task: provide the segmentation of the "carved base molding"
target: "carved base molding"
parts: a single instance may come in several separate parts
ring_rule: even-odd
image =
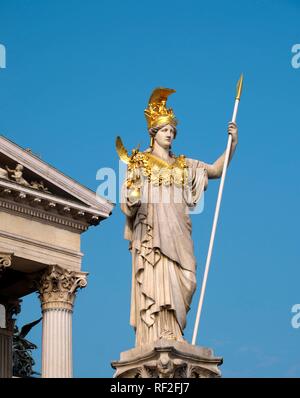
[[[163,339],[154,343],[129,350],[121,353],[120,360],[112,362],[112,367],[117,370],[114,375],[115,378],[212,378],[221,377],[221,373],[218,367],[222,364],[223,360],[221,357],[215,357],[211,349],[192,345],[185,342],[181,342]]]

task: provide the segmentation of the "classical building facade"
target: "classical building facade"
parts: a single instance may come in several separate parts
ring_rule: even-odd
[[[72,314],[76,292],[87,285],[87,274],[81,270],[82,259],[83,255],[80,249],[81,234],[91,226],[95,226],[109,217],[115,205],[104,199],[43,161],[28,150],[23,149],[3,136],[0,136],[0,377],[12,377],[12,347],[14,324],[14,316],[21,310],[20,301],[22,297],[34,292],[38,292],[42,310],[42,377],[72,377]]]

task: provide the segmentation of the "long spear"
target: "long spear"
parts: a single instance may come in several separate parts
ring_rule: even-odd
[[[223,190],[229,159],[232,141],[232,136],[233,135],[229,134],[228,141],[225,154],[225,158],[222,173],[220,185],[217,200],[213,223],[208,251],[205,268],[205,271],[202,284],[197,313],[195,323],[192,340],[192,344],[195,345],[196,343],[197,335],[199,327],[201,313],[203,305],[204,298],[211,259],[215,236],[219,213]],[[235,122],[241,95],[243,83],[243,74],[242,74],[237,84],[236,95],[232,119],[232,122]]]

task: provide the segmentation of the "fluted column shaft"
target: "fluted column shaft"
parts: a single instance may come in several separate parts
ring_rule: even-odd
[[[39,284],[40,297],[42,306],[43,320],[42,353],[42,378],[71,378],[73,373],[72,358],[72,314],[76,291],[79,288],[86,286],[86,273],[69,271],[58,266],[51,266],[43,275]]]
[[[42,358],[42,377],[53,377],[68,378],[72,377],[72,312],[66,309],[53,309],[51,310],[46,310],[43,314],[43,330],[42,345],[43,349]]]
[[[11,378],[12,376],[12,371],[13,367],[12,360],[12,342],[13,338],[12,335],[12,331],[10,331],[6,329],[0,329],[0,378]]]

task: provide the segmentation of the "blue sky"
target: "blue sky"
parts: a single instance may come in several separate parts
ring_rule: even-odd
[[[279,0],[227,1],[106,1],[76,0],[32,1],[0,0],[0,43],[6,46],[7,68],[0,70],[0,133],[24,147],[29,147],[46,161],[93,190],[97,190],[96,171],[102,167],[118,168],[118,159],[114,147],[115,136],[120,134],[129,150],[139,143],[144,149],[149,143],[143,112],[152,89],[158,85],[177,89],[170,102],[180,122],[173,152],[212,163],[225,150],[227,137],[226,126],[231,117],[236,83],[242,71],[245,76],[245,85],[238,116],[239,144],[227,175],[198,343],[213,348],[216,354],[225,357],[221,368],[224,377],[300,377],[300,330],[291,327],[292,305],[300,303],[299,214],[299,119],[300,69],[291,67],[292,46],[300,41],[300,2]],[[118,358],[120,352],[132,348],[134,344],[134,334],[129,324],[131,262],[127,241],[123,240],[124,217],[117,205],[111,217],[96,228],[92,227],[82,236],[83,270],[90,273],[88,287],[78,293],[73,320],[74,377],[110,377],[113,373],[109,363]],[[211,181],[205,197],[204,214],[193,216],[193,234],[198,265],[198,287],[188,319],[185,337],[190,341],[208,245],[219,181]],[[36,294],[23,299],[23,308],[18,320],[19,326],[40,317],[40,306]],[[40,324],[28,337],[41,347],[41,328]],[[37,371],[41,365],[39,348],[35,354]]]

